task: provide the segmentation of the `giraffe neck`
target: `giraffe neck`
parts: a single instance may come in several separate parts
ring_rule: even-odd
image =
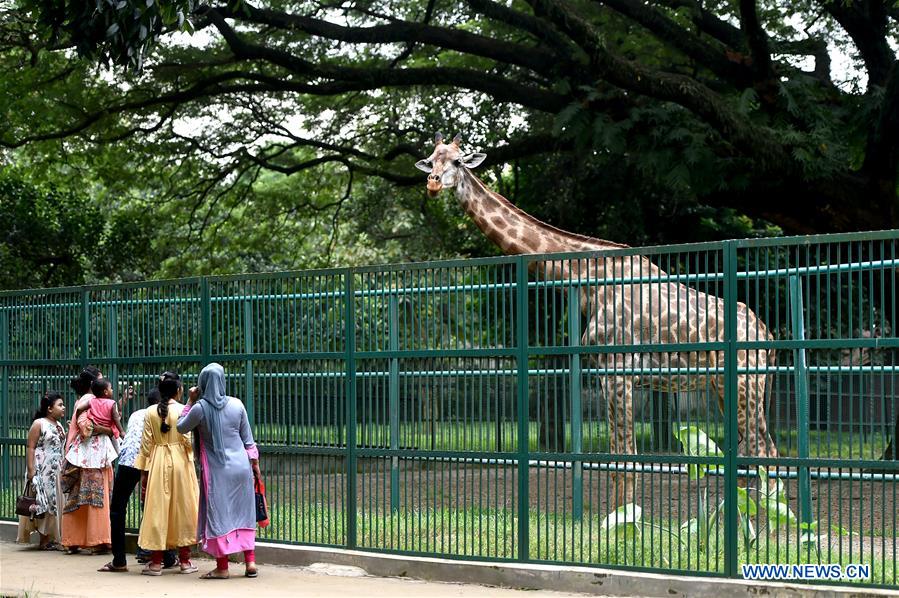
[[[539,220],[514,205],[501,195],[492,191],[477,177],[463,167],[456,187],[457,197],[462,207],[484,234],[506,254],[524,254],[569,252],[628,247],[625,245],[581,235],[559,229]]]

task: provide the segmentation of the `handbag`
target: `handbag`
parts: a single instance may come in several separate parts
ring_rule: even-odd
[[[265,487],[263,482],[260,477],[254,475],[255,508],[256,510],[256,520],[258,525],[263,528],[269,526],[268,508],[265,493]]]
[[[29,479],[25,484],[22,494],[18,496],[16,500],[15,511],[17,515],[33,518],[40,518],[45,517],[43,513],[35,516],[34,512],[37,508],[36,492],[32,483]]]

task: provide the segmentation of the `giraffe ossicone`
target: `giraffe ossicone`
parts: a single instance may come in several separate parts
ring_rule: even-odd
[[[471,170],[486,160],[483,153],[463,154],[460,134],[447,144],[438,132],[432,154],[416,163],[416,167],[428,173],[426,190],[434,198],[445,188],[454,188],[460,206],[486,236],[507,255],[598,252],[587,258],[567,259],[539,258],[529,261],[529,268],[542,278],[572,282],[567,292],[577,292],[584,323],[581,345],[621,346],[621,351],[586,355],[603,373],[600,384],[608,404],[611,455],[637,454],[633,425],[633,389],[647,387],[669,392],[689,391],[709,385],[718,395],[719,408],[724,411],[724,392],[723,351],[701,350],[701,343],[722,343],[725,331],[725,301],[675,281],[645,256],[626,254],[620,250],[629,246],[559,229],[537,219],[487,187]],[[777,457],[777,451],[767,429],[764,406],[767,381],[766,369],[775,364],[775,350],[758,348],[738,351],[737,402],[739,453],[746,456]],[[737,342],[753,342],[774,340],[764,323],[745,304],[737,303]],[[637,475],[632,471],[611,473],[616,507],[633,501]],[[697,351],[669,351],[663,347],[676,343],[698,343]]]

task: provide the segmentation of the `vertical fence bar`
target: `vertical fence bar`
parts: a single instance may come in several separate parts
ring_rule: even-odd
[[[570,418],[571,452],[578,457],[582,451],[582,408],[581,385],[581,356],[579,352],[571,353],[570,360],[569,382],[571,411]],[[569,347],[580,347],[581,316],[580,309],[580,289],[573,286],[569,288],[568,299]],[[573,485],[572,491],[573,497],[573,518],[581,521],[583,513],[583,461],[578,460],[572,463]]]
[[[211,311],[211,298],[208,278],[204,277],[200,279],[201,300],[200,305],[201,311],[200,315],[201,335],[202,339],[201,343],[202,361],[201,367],[204,367],[210,363],[212,352],[212,334]]]
[[[81,366],[84,367],[88,365],[89,359],[89,327],[90,307],[89,302],[90,298],[88,289],[84,289],[82,292],[81,327]]]
[[[390,358],[389,373],[389,423],[390,447],[391,451],[399,451],[399,359],[394,355]],[[398,334],[398,297],[394,294],[390,294],[388,304],[388,351],[399,351]],[[395,513],[399,508],[399,475],[398,456],[394,453],[391,457],[390,491],[391,511]]]
[[[729,577],[737,577],[738,565],[737,556],[737,507],[737,458],[738,440],[737,403],[738,399],[737,356],[737,247],[735,241],[724,241],[725,324],[725,363],[724,383],[725,392],[724,405],[725,431],[724,437],[725,469],[725,527],[725,574]]]
[[[255,425],[254,383],[254,371],[253,360],[250,356],[254,351],[252,308],[252,304],[251,300],[244,300],[244,338],[245,344],[244,351],[247,355],[245,366],[245,375],[246,409],[251,427]]]
[[[4,442],[9,438],[9,381],[10,367],[5,364],[2,368],[2,378],[0,378],[0,435]],[[1,310],[0,315],[0,361],[9,360],[9,314],[8,310]],[[11,444],[5,444],[2,448],[2,463],[0,463],[0,488],[5,489],[10,488],[12,474],[10,458]]]
[[[518,561],[529,561],[529,429],[528,380],[528,275],[526,257],[519,257],[516,262],[516,306],[515,315],[517,351],[516,365],[517,369],[517,400],[518,444],[517,448],[518,494]]]
[[[806,351],[804,347],[797,347],[795,351],[795,360],[794,377],[797,401],[797,457],[806,460],[809,456],[809,390],[806,357]],[[793,334],[794,340],[805,341],[802,292],[802,287],[800,277],[793,274],[790,278],[790,306]],[[811,523],[810,484],[810,474],[807,466],[803,465],[799,467],[798,486],[801,523]]]
[[[106,308],[107,334],[107,357],[113,360],[118,357],[118,336],[117,313],[114,301],[110,300],[109,304]],[[119,365],[114,361],[109,364],[108,377],[112,386],[113,392],[118,391]]]
[[[357,442],[356,407],[355,315],[354,272],[348,269],[345,273],[344,290],[345,308],[344,319],[346,383],[346,404],[347,447],[346,514],[346,543],[348,549],[355,549],[357,545]]]

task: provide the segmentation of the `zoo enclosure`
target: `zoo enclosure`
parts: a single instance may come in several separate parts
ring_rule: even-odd
[[[896,587],[897,461],[883,460],[898,418],[896,348],[897,231],[621,249],[590,253],[495,258],[0,293],[0,479],[6,486],[0,499],[0,516],[10,519],[24,470],[24,440],[36,402],[47,388],[62,390],[73,404],[67,382],[85,363],[99,365],[118,391],[124,382],[138,382],[142,394],[164,368],[179,368],[191,385],[204,363],[220,361],[228,374],[228,392],[245,400],[261,451],[273,513],[264,539],[410,554],[537,562],[559,562],[732,576],[747,562],[871,563],[870,586]],[[587,322],[578,307],[579,289],[597,298],[607,291],[625,294],[668,286],[678,294],[699,291],[707,311],[715,296],[723,301],[723,329],[685,342],[656,343],[650,332],[670,318],[689,320],[694,328],[710,325],[696,305],[668,313],[649,305],[647,319],[631,319],[631,342],[584,346],[580,339]],[[612,453],[604,382],[610,376],[701,381],[689,392],[667,393],[649,388],[632,393],[638,456]],[[779,458],[738,455],[736,391],[740,375],[767,374],[766,416]],[[746,476],[756,492],[759,465],[782,477],[795,519],[754,513],[754,540],[744,528],[749,501],[737,486]],[[616,491],[609,470],[638,470],[636,502],[643,510],[618,526],[609,524]],[[738,327],[738,303],[745,303],[766,324],[774,339],[747,340]],[[561,280],[533,276],[531,265],[588,263],[601,277],[576,274]],[[685,455],[674,435],[690,425],[701,429],[722,447]],[[704,351],[720,355],[718,364],[681,367],[651,360],[651,356],[695,355]],[[664,271],[606,272],[607,263],[644,255]],[[777,351],[775,364],[741,365],[740,356],[761,349]],[[635,357],[628,369],[600,359],[610,354]],[[708,379],[723,380],[723,416]],[[696,480],[685,474],[700,466],[712,474]]]

